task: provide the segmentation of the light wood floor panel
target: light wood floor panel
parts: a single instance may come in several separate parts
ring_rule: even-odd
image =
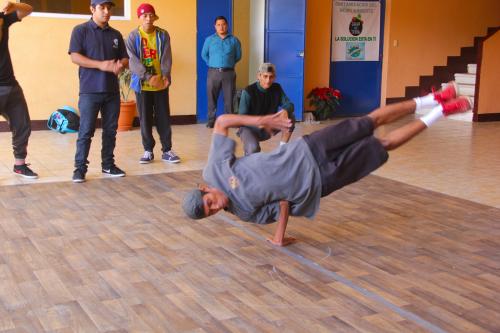
[[[88,184],[70,184],[75,136],[36,131],[31,136],[29,160],[42,177],[37,181],[22,180],[12,175],[9,144],[0,145],[0,185],[25,184],[29,186],[0,186],[0,331],[11,332],[391,332],[500,332],[500,185],[499,122],[474,124],[455,121],[440,121],[413,141],[390,154],[389,162],[365,180],[338,192],[323,201],[320,215],[313,221],[292,218],[288,231],[301,241],[283,251],[265,243],[265,237],[274,231],[274,226],[257,226],[240,222],[229,215],[216,216],[200,222],[189,221],[181,212],[179,204],[182,193],[200,181],[200,170],[205,164],[210,131],[202,125],[175,126],[173,130],[174,148],[184,160],[178,166],[159,162],[141,166],[137,161],[142,152],[138,130],[119,133],[115,152],[118,164],[132,177],[102,180],[99,167],[100,133],[98,129],[91,151]],[[294,138],[326,125],[298,124]],[[263,150],[273,149],[278,143],[278,137],[263,144]],[[10,143],[10,133],[0,133],[0,141]],[[382,134],[394,126],[389,126],[378,130]],[[394,127],[409,121],[409,116]]]
[[[429,129],[407,144],[390,153],[390,160],[374,174],[427,189],[495,207],[500,209],[500,187],[497,180],[500,173],[500,154],[496,153],[500,144],[500,122],[476,123],[448,120],[440,120]],[[139,129],[118,133],[115,152],[117,164],[125,170],[128,175],[137,175],[180,172],[181,171],[201,170],[205,164],[211,132],[203,124],[198,125],[173,126],[173,147],[183,160],[180,164],[172,165],[159,160],[159,152],[157,148],[155,163],[144,165],[137,162],[142,153],[142,148]],[[76,134],[63,135],[50,131],[37,131],[31,133],[28,160],[41,177],[37,181],[23,179],[12,174],[12,163],[11,134],[7,132],[0,133],[0,180],[0,185],[35,184],[33,183],[70,181],[73,170]],[[100,168],[101,129],[97,129],[89,155],[90,164],[88,176],[90,180],[102,178]],[[292,139],[331,124],[331,121],[319,124],[298,123]],[[378,131],[381,135],[393,128],[412,120],[414,116],[409,116],[397,123],[382,127]],[[277,136],[262,144],[264,151],[274,149],[280,141]],[[241,155],[241,144],[238,144],[237,153]],[[229,134],[235,139],[234,131]]]
[[[54,332],[415,332],[500,332],[500,240],[499,209],[411,186],[376,176],[371,176],[324,199],[321,211],[315,221],[299,218],[291,218],[289,231],[299,242],[283,251],[268,244],[264,239],[276,226],[258,226],[240,222],[230,215],[216,216],[196,223],[185,218],[180,207],[181,195],[201,178],[199,171],[185,172],[91,181],[84,184],[54,183],[0,188],[0,328],[5,331]],[[314,268],[316,264],[330,274],[325,274]],[[408,318],[408,312],[419,319]]]

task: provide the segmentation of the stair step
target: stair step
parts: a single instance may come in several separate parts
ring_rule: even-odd
[[[468,122],[472,122],[473,118],[473,112],[472,110],[464,113],[459,113],[450,115],[445,118],[449,119],[463,121]],[[432,110],[432,108],[428,108],[426,109],[421,109],[417,111],[416,110],[416,115],[420,117],[426,114]]]
[[[474,47],[479,49],[483,40],[484,40],[484,37],[474,37]]]
[[[473,97],[475,96],[475,85],[459,84],[458,87],[460,96],[461,95],[463,95]]]
[[[454,78],[455,76],[455,82],[459,84],[470,84],[474,85],[476,82],[476,76],[475,74],[461,73],[455,73]]]
[[[467,65],[468,73],[471,74],[476,74],[477,72],[477,64],[469,64]]]
[[[428,91],[425,91],[421,92],[421,90],[419,86],[409,86],[405,87],[405,98],[408,99],[417,97],[422,96],[428,93]]]
[[[472,122],[473,118],[473,110],[462,113],[453,114],[451,115],[446,117],[446,118],[454,120],[466,121],[467,122]]]
[[[458,84],[458,94],[461,95],[473,97],[475,96],[475,85],[465,84]],[[441,89],[443,89],[446,85],[446,83],[442,83],[441,85]]]
[[[424,88],[422,89],[430,90],[433,88],[438,88],[442,81],[434,76],[420,76],[419,81],[419,87]]]
[[[454,80],[454,76],[452,75],[457,71],[452,71],[446,66],[434,66],[433,75],[435,78],[442,82],[446,82],[449,81]]]
[[[407,100],[407,98],[405,97],[394,97],[390,98],[386,98],[386,104],[392,104],[402,102]]]
[[[487,30],[487,36],[489,36],[493,35],[496,31],[500,30],[500,27],[489,27]]]
[[[460,56],[465,58],[468,59],[476,59],[477,57],[477,50],[475,47],[471,46],[469,47],[462,47],[461,49]]]

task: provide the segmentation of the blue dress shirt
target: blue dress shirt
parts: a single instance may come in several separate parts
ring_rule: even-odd
[[[229,34],[223,39],[218,36],[216,32],[214,34],[206,38],[201,53],[202,58],[206,63],[208,67],[217,68],[234,68],[235,64],[241,59],[241,45],[239,40],[234,36]]]

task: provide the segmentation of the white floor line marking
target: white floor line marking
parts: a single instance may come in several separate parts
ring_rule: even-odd
[[[415,314],[399,307],[381,296],[362,287],[350,280],[338,274],[323,267],[319,263],[304,257],[284,247],[273,247],[277,250],[287,255],[300,263],[325,275],[360,293],[364,296],[387,307],[401,316],[428,330],[433,333],[446,333],[448,332]],[[238,228],[254,238],[261,240],[269,244],[265,238],[243,226],[226,215],[224,214],[220,214],[216,217]]]

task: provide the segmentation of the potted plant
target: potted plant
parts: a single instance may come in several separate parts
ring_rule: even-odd
[[[131,129],[136,113],[136,102],[133,100],[129,100],[129,96],[131,91],[132,90],[130,86],[131,78],[131,73],[129,69],[126,69],[118,75],[120,91],[121,100],[120,109],[120,113],[118,121],[118,131],[127,131]]]
[[[309,98],[309,105],[315,107],[313,114],[316,120],[324,120],[328,119],[332,117],[336,109],[340,104],[341,95],[339,90],[328,87],[322,87],[320,88],[315,88],[308,94],[307,98]]]

